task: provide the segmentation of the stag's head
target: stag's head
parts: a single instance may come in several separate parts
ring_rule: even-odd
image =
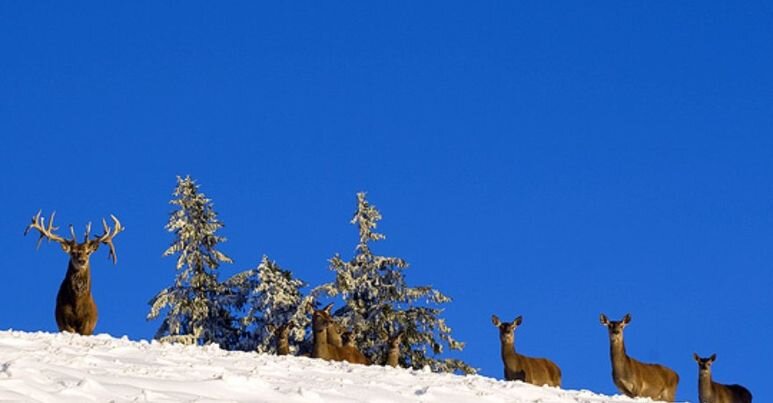
[[[600,316],[600,323],[608,329],[610,340],[614,341],[623,340],[623,331],[625,327],[629,324],[631,320],[631,314],[626,314],[622,320],[618,321],[610,321],[605,314],[602,313]]]
[[[697,353],[694,353],[693,356],[698,365],[700,374],[711,374],[711,367],[713,363],[716,359],[716,354],[712,354],[709,358],[702,358],[697,355]]]
[[[511,323],[505,322],[501,322],[499,318],[495,315],[492,315],[491,319],[494,326],[498,328],[499,332],[500,341],[503,343],[514,343],[514,333],[516,329],[522,322],[522,316],[518,316]]]
[[[45,223],[45,218],[41,216],[40,210],[32,219],[32,221],[25,230],[25,235],[32,229],[37,230],[40,234],[37,245],[38,248],[44,238],[59,243],[63,251],[69,255],[72,266],[79,271],[88,269],[90,256],[97,250],[101,244],[107,244],[110,249],[109,256],[115,264],[117,259],[112,241],[118,233],[124,230],[117,218],[111,215],[115,227],[111,229],[103,218],[102,222],[104,230],[104,234],[91,238],[90,232],[91,228],[91,223],[87,224],[83,242],[78,242],[73,226],[70,226],[71,239],[65,239],[54,232],[59,228],[54,226],[54,221],[55,213],[52,213],[47,226]]]

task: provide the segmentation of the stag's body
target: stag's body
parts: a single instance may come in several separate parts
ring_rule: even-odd
[[[92,335],[99,315],[91,292],[90,257],[99,247],[103,243],[110,246],[110,256],[116,262],[115,251],[112,240],[123,228],[118,220],[112,215],[115,226],[111,230],[103,219],[104,234],[93,239],[89,239],[91,224],[87,225],[86,234],[82,243],[77,242],[74,230],[70,227],[72,239],[65,239],[55,233],[57,228],[53,226],[54,214],[52,214],[47,227],[39,211],[25,231],[25,235],[31,229],[37,229],[40,234],[38,245],[45,238],[49,240],[58,242],[62,248],[70,257],[67,271],[59,289],[56,300],[55,317],[59,330],[87,335]]]
[[[517,327],[522,323],[522,317],[518,316],[512,323],[502,323],[496,315],[492,315],[492,322],[499,330],[501,349],[501,356],[504,366],[504,378],[507,380],[517,380],[540,386],[546,385],[559,387],[561,383],[561,372],[559,367],[549,359],[528,357],[520,354],[515,351],[514,342],[515,337],[514,332]]]
[[[56,322],[60,331],[64,331],[76,333],[83,335],[92,335],[98,316],[98,311],[91,292],[91,285],[90,268],[88,264],[78,270],[71,260],[66,274],[61,284],[57,295],[55,313]]]
[[[627,355],[623,338],[623,328],[631,321],[630,314],[626,315],[622,321],[609,321],[603,313],[600,318],[602,324],[609,328],[610,346],[610,354],[612,366],[612,379],[619,391],[629,397],[648,397],[655,400],[674,401],[679,380],[679,376],[672,370],[662,365],[643,363]]]
[[[699,376],[698,389],[699,403],[752,403],[752,396],[748,389],[740,385],[735,384],[731,385],[720,384],[712,380],[711,366],[716,358],[716,353],[708,358],[701,358],[695,353],[694,358],[698,364],[699,368]]]

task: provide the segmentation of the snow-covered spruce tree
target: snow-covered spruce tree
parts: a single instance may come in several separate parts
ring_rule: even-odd
[[[191,344],[217,343],[226,348],[231,344],[234,333],[226,287],[218,281],[217,270],[221,263],[233,263],[230,258],[216,249],[217,245],[226,239],[215,234],[224,225],[218,219],[211,200],[198,190],[199,185],[187,175],[184,179],[178,176],[176,188],[173,193],[174,198],[169,202],[178,208],[172,212],[165,227],[167,231],[174,233],[174,240],[163,256],[177,255],[176,269],[177,275],[173,285],[162,290],[150,301],[151,308],[147,320],[156,319],[165,309],[166,315],[155,336],[158,340]]]
[[[303,307],[311,300],[301,294],[301,288],[305,286],[304,282],[293,277],[291,272],[280,268],[278,264],[264,255],[258,267],[239,273],[228,279],[225,283],[235,297],[234,302],[235,307],[244,314],[240,321],[239,349],[277,354],[276,344],[277,334],[283,327],[287,327],[291,351],[299,344],[305,340],[307,327],[311,321]]]
[[[464,344],[451,337],[451,329],[440,316],[443,310],[437,306],[450,302],[450,298],[429,286],[409,287],[406,283],[403,272],[409,266],[402,258],[374,255],[369,243],[385,239],[384,235],[374,231],[381,216],[377,209],[368,203],[365,193],[357,193],[357,210],[351,222],[359,227],[359,240],[354,258],[350,261],[345,261],[337,253],[330,261],[330,269],[335,272],[336,278],[334,282],[320,285],[311,293],[315,295],[341,296],[345,305],[335,313],[344,326],[353,330],[357,339],[357,346],[375,363],[383,363],[386,359],[386,341],[388,336],[402,331],[400,366],[418,368],[429,366],[433,371],[475,373],[475,369],[460,360],[437,357],[444,351],[444,344],[453,350],[463,350]]]

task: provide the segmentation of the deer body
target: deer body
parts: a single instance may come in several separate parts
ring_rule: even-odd
[[[735,384],[731,385],[720,384],[712,380],[711,366],[716,358],[716,353],[708,358],[701,358],[695,353],[694,358],[698,364],[699,368],[698,394],[699,398],[699,403],[752,403],[752,396],[748,389],[740,385]]]
[[[610,354],[612,366],[612,375],[613,381],[619,391],[629,397],[647,397],[657,400],[674,401],[679,380],[679,376],[672,370],[662,365],[642,363],[627,355],[623,339],[623,329],[630,321],[630,315],[626,315],[622,321],[610,321],[602,313],[600,322],[609,328],[610,340]]]
[[[499,329],[501,349],[501,356],[504,366],[504,378],[507,380],[517,380],[540,386],[544,385],[553,386],[560,386],[561,382],[561,372],[559,367],[549,359],[528,357],[520,354],[515,351],[514,340],[514,331],[522,322],[522,317],[520,316],[510,323],[502,323],[496,315],[492,315],[492,323]]]
[[[91,291],[90,256],[99,248],[100,244],[107,244],[110,249],[109,257],[116,263],[116,255],[112,240],[123,228],[118,220],[113,215],[114,228],[110,229],[103,219],[104,233],[90,240],[91,223],[87,224],[84,242],[78,243],[72,226],[70,226],[72,238],[68,240],[56,234],[56,228],[53,224],[54,214],[52,214],[47,227],[39,211],[32,219],[32,223],[25,229],[25,236],[31,228],[37,230],[40,234],[38,241],[38,247],[44,238],[59,243],[63,251],[68,254],[70,258],[67,271],[59,289],[56,300],[55,317],[59,331],[73,332],[83,335],[92,335],[99,315]]]
[[[57,295],[55,313],[56,322],[60,331],[64,331],[76,333],[83,335],[91,335],[95,327],[98,315],[97,308],[91,293],[91,283],[90,270],[89,266],[79,269],[70,261],[67,272],[61,284]]]

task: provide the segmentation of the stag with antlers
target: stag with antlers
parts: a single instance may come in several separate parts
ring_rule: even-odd
[[[32,222],[25,230],[25,235],[32,229],[37,230],[40,234],[37,244],[38,249],[44,238],[50,241],[58,242],[62,248],[70,257],[68,268],[57,295],[55,313],[56,322],[60,331],[72,332],[84,335],[92,335],[97,319],[97,308],[91,293],[90,256],[98,249],[101,244],[109,245],[109,257],[116,265],[117,259],[113,242],[113,238],[124,229],[116,217],[111,215],[114,225],[111,230],[106,221],[102,220],[104,230],[103,234],[90,239],[91,222],[87,224],[83,242],[79,243],[76,238],[75,231],[72,225],[70,227],[71,239],[65,239],[54,232],[59,228],[54,226],[54,219],[55,213],[52,213],[47,226],[40,211],[32,218]]]

